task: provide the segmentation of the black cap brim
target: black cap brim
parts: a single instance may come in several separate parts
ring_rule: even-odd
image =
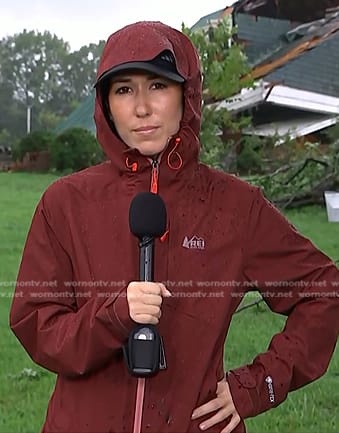
[[[103,73],[98,79],[95,84],[96,86],[104,81],[109,78],[111,78],[115,75],[121,72],[126,72],[130,70],[141,70],[149,72],[171,80],[178,83],[182,83],[186,80],[182,76],[177,73],[166,70],[156,65],[146,62],[136,61],[138,62],[130,62],[118,65]]]

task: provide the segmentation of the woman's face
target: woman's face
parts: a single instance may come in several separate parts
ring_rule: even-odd
[[[150,156],[158,154],[164,150],[167,145],[169,138],[178,132],[183,110],[182,86],[178,83],[146,72],[138,71],[133,71],[120,74],[113,78],[108,97],[109,106],[114,124],[121,139],[131,148],[135,148],[143,155]]]

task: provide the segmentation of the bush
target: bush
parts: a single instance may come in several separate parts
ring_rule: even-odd
[[[255,173],[260,173],[263,171],[262,152],[261,148],[263,145],[258,137],[254,136],[244,136],[241,141],[241,149],[237,157],[237,168],[240,174],[245,174],[247,175]]]
[[[15,143],[13,150],[13,159],[22,161],[24,157],[27,152],[35,152],[47,150],[49,149],[55,139],[55,135],[51,132],[47,131],[36,131],[27,135]]]
[[[59,171],[77,171],[98,163],[104,160],[103,152],[95,137],[88,130],[81,128],[71,128],[57,136],[50,147],[51,163],[52,167]]]

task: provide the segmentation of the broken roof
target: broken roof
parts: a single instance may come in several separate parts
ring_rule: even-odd
[[[285,64],[281,67],[276,68],[266,75],[265,79],[271,82],[279,82],[283,83],[287,86],[306,90],[327,95],[339,97],[339,32],[336,36],[324,40],[322,44],[315,47],[311,50],[307,49],[299,56],[289,61],[288,58]]]
[[[227,7],[201,18],[191,29],[195,30],[213,24],[227,15],[232,14],[234,23],[237,27],[237,40],[244,43],[244,47],[249,63],[252,68],[252,75],[254,79],[263,78],[284,83],[289,86],[335,96],[339,96],[339,44],[339,11],[325,9],[329,7],[338,6],[339,0],[317,0],[316,4],[311,0],[301,0],[297,2],[288,0],[240,0],[231,7]],[[299,16],[296,11],[304,8],[306,17],[321,16],[321,18],[307,23],[296,21],[295,17]],[[276,18],[282,16],[282,10],[288,18]],[[261,13],[267,16],[259,16]]]
[[[339,11],[326,18],[296,27],[272,40],[271,49],[267,48],[259,55],[258,49],[260,45],[250,42],[248,47],[256,52],[257,59],[251,74],[254,79],[265,77],[267,81],[279,82],[289,86],[339,97]]]
[[[263,16],[282,19],[285,19],[296,22],[307,22],[319,19],[325,17],[327,9],[335,9],[339,5],[338,0],[239,0],[234,5],[235,13],[244,13],[256,16]]]
[[[280,49],[284,46],[288,44],[287,40],[282,39],[284,35],[296,26],[288,20],[276,19],[265,17],[255,17],[251,15],[240,13],[235,16],[234,20],[237,27],[237,34],[236,39],[245,44],[245,50],[250,65],[254,66]]]

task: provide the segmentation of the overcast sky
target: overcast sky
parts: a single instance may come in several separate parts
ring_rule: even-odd
[[[159,20],[180,30],[182,21],[187,26],[192,26],[197,20],[203,16],[221,9],[236,2],[232,0],[169,0],[165,1],[149,0],[82,0],[0,0],[0,39],[7,36],[22,32],[25,29],[43,31],[47,30],[70,43],[71,50],[75,50],[92,42],[96,43],[102,39],[106,40],[109,35],[121,27],[130,23],[141,20]]]

